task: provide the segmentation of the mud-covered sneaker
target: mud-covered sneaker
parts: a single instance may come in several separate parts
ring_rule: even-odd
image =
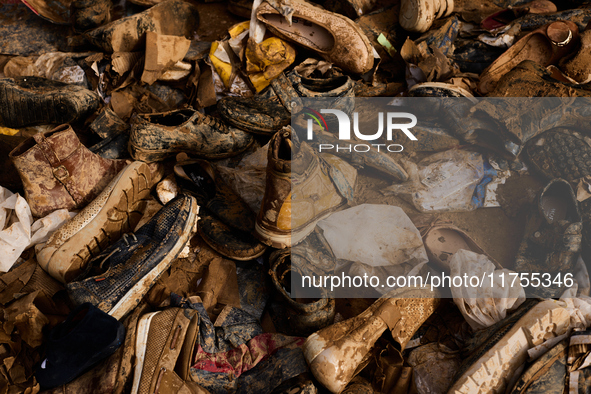
[[[401,288],[393,291],[378,300],[362,313],[355,317],[329,326],[309,336],[302,348],[305,357],[313,374],[317,380],[333,393],[340,393],[352,379],[360,366],[367,361],[371,350],[380,337],[388,328],[391,332],[393,338],[403,350],[413,335],[436,309],[440,302],[437,293],[432,291],[428,288]]]
[[[331,106],[344,109],[347,113],[353,111],[349,106],[353,103],[354,93],[354,83],[349,77],[345,76],[318,79],[301,77],[295,70],[286,74],[282,74],[271,82],[270,86],[252,98],[230,97],[225,97],[218,102],[217,107],[221,117],[229,124],[252,133],[272,135],[283,127],[289,125],[291,121],[291,115],[303,110],[302,98],[334,98]]]
[[[89,302],[118,319],[124,316],[138,304],[160,276],[176,258],[190,239],[196,230],[199,208],[194,197],[183,194],[179,194],[155,214],[150,220],[134,233],[124,234],[122,238],[89,261],[87,268],[80,276],[66,286],[70,299],[76,304]]]
[[[527,361],[529,349],[539,345],[547,340],[566,333],[570,324],[570,315],[560,302],[552,300],[540,301],[536,299],[527,299],[514,313],[495,325],[479,333],[480,344],[471,349],[468,357],[460,368],[448,393],[454,394],[469,393],[504,392],[507,384],[512,381],[516,372]]]
[[[204,160],[181,161],[174,168],[178,184],[182,189],[195,197],[200,207],[199,235],[217,252],[229,258],[242,261],[256,258],[263,254],[268,247],[253,236],[255,225],[255,214],[242,198],[231,189],[220,176],[215,166]]]
[[[161,113],[139,115],[135,124],[132,124],[129,146],[130,152],[134,159],[149,162],[159,161],[182,152],[208,159],[219,159],[234,156],[246,150],[254,141],[253,136],[241,130],[228,126],[220,120],[191,109],[184,109]]]
[[[169,308],[165,310],[144,315],[138,323],[136,338],[136,363],[131,394],[170,393],[193,394],[205,394],[209,392],[190,380],[189,372],[194,352],[199,340],[199,315],[195,309]]]
[[[289,125],[275,134],[269,144],[265,192],[255,227],[257,237],[265,244],[280,249],[294,245],[301,241],[314,230],[317,222],[352,202],[358,173],[352,166],[335,156],[327,154],[317,155],[307,143],[299,141],[295,132]]]
[[[43,248],[37,252],[37,260],[41,267],[53,277],[63,283],[67,283],[78,276],[92,257],[98,254],[112,243],[118,240],[123,234],[132,230],[141,218],[150,193],[151,178],[150,169],[144,162],[134,162],[121,171],[101,193],[98,197],[56,231],[49,239]]]
[[[0,125],[14,128],[42,124],[57,124],[74,123],[85,120],[97,110],[99,105],[99,99],[97,94],[78,85],[55,81],[40,77],[27,77],[0,79]]]

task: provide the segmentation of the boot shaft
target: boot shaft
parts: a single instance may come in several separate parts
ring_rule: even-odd
[[[68,125],[62,125],[48,132],[36,134],[19,145],[9,154],[22,180],[26,198],[31,208],[32,214],[37,217],[42,217],[58,209],[64,208],[70,210],[83,207],[95,198],[118,172],[126,165],[125,161],[105,159],[89,151],[79,140],[73,129]]]

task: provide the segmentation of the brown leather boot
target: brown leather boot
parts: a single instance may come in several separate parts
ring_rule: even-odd
[[[73,129],[68,125],[62,125],[48,132],[39,133],[24,141],[13,150],[9,154],[22,180],[26,199],[30,206],[32,214],[37,217],[42,217],[58,209],[64,208],[71,210],[82,208],[95,198],[127,164],[125,160],[113,160],[105,159],[89,151],[79,140]]]

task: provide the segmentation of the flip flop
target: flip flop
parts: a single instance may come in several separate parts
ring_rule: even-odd
[[[485,255],[500,269],[503,267],[492,257],[487,253],[465,232],[459,228],[452,225],[442,225],[432,226],[423,237],[424,245],[430,261],[437,264],[442,268],[449,270],[449,262],[453,254],[462,249]]]
[[[546,25],[528,34],[518,41],[489,66],[483,72],[480,77],[480,83],[478,87],[479,92],[484,95],[492,91],[500,79],[504,75],[524,60],[531,60],[536,62],[545,67],[556,63],[562,58],[573,51],[579,40],[579,30],[575,23],[568,21],[558,21]]]

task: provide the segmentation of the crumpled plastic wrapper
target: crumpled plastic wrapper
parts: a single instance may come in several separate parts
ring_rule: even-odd
[[[0,272],[7,272],[18,259],[24,250],[34,245],[46,242],[50,235],[66,221],[76,214],[70,213],[65,209],[58,210],[34,222],[29,205],[25,199],[18,194],[14,194],[7,189],[0,186],[0,227],[3,231],[0,231]]]
[[[479,201],[473,201],[474,192],[484,179],[486,174],[485,164],[482,155],[478,153],[460,150],[450,150],[432,155],[420,161],[417,165],[407,162],[407,170],[410,180],[405,183],[390,186],[383,192],[387,193],[400,194],[410,200],[417,210],[423,212],[442,211],[455,212],[470,211],[479,207]]]
[[[465,250],[459,250],[450,258],[450,277],[458,276],[463,277],[464,273],[470,277],[475,276],[484,281],[480,286],[472,286],[469,281],[467,286],[454,287],[452,282],[451,290],[454,301],[470,326],[475,330],[486,328],[498,322],[506,317],[507,312],[515,309],[525,301],[525,292],[520,283],[516,283],[512,286],[507,283],[507,278],[513,278],[509,274],[514,272],[507,269],[497,270],[494,263],[486,256]],[[505,286],[502,286],[502,274],[505,279]],[[493,273],[493,283],[491,284],[490,277]]]
[[[379,277],[418,275],[428,259],[419,231],[401,208],[387,205],[363,204],[333,214],[326,219],[320,221],[317,225],[323,232],[324,237],[332,250],[336,259],[355,262],[349,268],[348,275],[364,276],[381,276]],[[376,291],[383,294],[392,289],[384,287],[377,287]]]
[[[253,85],[258,93],[268,86],[270,82],[282,73],[288,66],[294,62],[296,54],[295,49],[290,44],[275,37],[271,37],[259,43],[253,41],[255,40],[249,39],[247,44],[245,53],[246,59],[246,71]]]

